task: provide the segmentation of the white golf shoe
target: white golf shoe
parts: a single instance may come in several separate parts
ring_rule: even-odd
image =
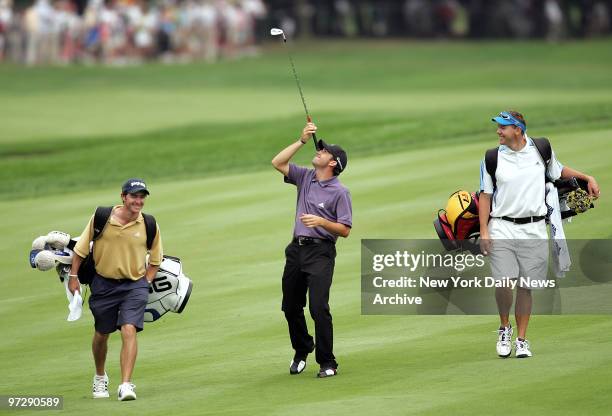
[[[515,342],[515,354],[516,358],[525,358],[532,357],[532,354],[530,350],[530,346],[528,341],[526,339],[521,341],[522,340],[517,339]]]
[[[131,383],[127,382],[125,382],[118,386],[118,400],[121,401],[125,401],[136,400],[135,385]]]
[[[506,358],[510,356],[512,351],[512,336],[513,332],[512,325],[508,327],[503,327],[498,330],[498,340],[496,346],[497,353],[499,357]]]
[[[108,398],[109,394],[108,387],[109,379],[106,373],[102,376],[94,375],[93,382],[92,394],[94,399],[101,398]]]

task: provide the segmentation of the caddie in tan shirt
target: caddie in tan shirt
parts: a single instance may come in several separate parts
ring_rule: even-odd
[[[96,370],[93,381],[93,398],[108,398],[108,377],[105,371],[105,365],[109,334],[120,328],[122,339],[122,346],[120,358],[122,381],[118,388],[118,400],[136,400],[135,386],[130,382],[137,354],[137,332],[142,331],[144,323],[144,315],[149,293],[149,285],[154,279],[162,259],[162,245],[159,227],[155,226],[155,234],[149,251],[147,247],[147,236],[145,220],[141,211],[149,193],[143,179],[129,179],[122,187],[121,197],[124,204],[113,207],[107,222],[98,238],[93,243],[93,256],[96,273],[90,285],[91,291],[89,305],[95,320],[95,330],[92,344],[92,348]],[[77,273],[84,257],[89,255],[91,242],[94,235],[94,217],[92,217],[75,246],[70,278],[69,288],[73,294],[80,286]],[[149,258],[147,265],[147,251]]]
[[[115,214],[121,205],[113,207],[113,214],[110,219],[99,239],[94,242],[94,249],[93,253],[97,274],[108,279],[123,279],[140,280],[145,274],[145,264],[147,251],[146,246],[146,231],[143,217],[140,213],[136,220],[131,221],[124,225],[116,218]],[[88,255],[90,243],[93,237],[93,215],[74,248],[75,253],[84,258]],[[149,264],[153,266],[160,266],[162,258],[162,249],[159,228],[155,236],[149,257]]]

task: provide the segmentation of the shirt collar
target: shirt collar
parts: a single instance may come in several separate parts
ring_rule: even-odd
[[[135,223],[133,222],[139,223],[144,221],[144,218],[141,212],[136,220],[129,223],[127,224]],[[113,212],[117,209],[123,205],[115,205],[112,210]],[[111,219],[112,221],[112,211],[111,213],[111,218],[109,218],[109,223]]]
[[[533,141],[529,136],[525,135],[526,140],[527,142],[526,144],[521,150],[517,151],[512,150],[511,148],[505,145],[501,145],[499,146],[499,150],[500,152],[511,153],[519,153],[528,151],[529,147],[535,146]]]
[[[527,152],[529,148],[530,147],[534,146],[533,140],[528,136],[526,135],[525,134],[526,144],[519,152]]]
[[[316,176],[315,174],[311,180],[311,182],[318,182],[322,187],[326,187],[334,184],[338,181],[338,177],[337,176],[333,176],[332,178],[326,180],[320,181],[319,182],[316,178]]]

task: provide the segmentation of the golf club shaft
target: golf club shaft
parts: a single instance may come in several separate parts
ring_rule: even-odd
[[[289,56],[293,74],[298,88],[308,122],[312,122],[312,119],[308,111],[307,106],[299,80],[295,67],[291,52],[289,52]],[[314,147],[316,151],[320,150],[318,148],[316,134],[313,133],[312,135]],[[286,42],[285,38],[284,40],[285,44]]]

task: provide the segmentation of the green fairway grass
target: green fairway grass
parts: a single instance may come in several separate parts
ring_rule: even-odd
[[[609,315],[533,316],[529,331],[534,357],[528,360],[497,359],[494,348],[497,316],[360,316],[360,240],[366,238],[435,238],[431,220],[453,190],[477,190],[481,157],[497,143],[490,117],[509,106],[525,112],[531,136],[549,136],[560,162],[596,176],[603,192],[595,208],[564,227],[569,238],[610,238],[612,234],[610,191],[612,187],[612,59],[609,41],[555,45],[539,43],[484,43],[322,42],[294,45],[296,65],[322,138],[344,145],[349,155],[348,169],[340,176],[353,197],[354,227],[348,240],[340,239],[330,303],[334,320],[335,352],[340,365],[338,378],[316,380],[317,365],[312,355],[303,375],[287,375],[292,352],[280,303],[283,250],[291,237],[296,193],[269,164],[275,154],[299,135],[304,119],[285,51],[273,45],[259,57],[216,65],[152,66],[124,68],[85,67],[28,69],[0,66],[0,164],[0,213],[2,219],[0,301],[0,394],[64,396],[64,410],[56,414],[243,415],[500,414],[609,415],[612,363]],[[111,399],[91,400],[93,319],[87,308],[78,322],[66,323],[67,303],[56,273],[31,270],[26,259],[32,239],[53,229],[79,234],[96,206],[119,203],[120,183],[129,176],[145,176],[152,192],[144,210],[155,215],[160,225],[166,254],[182,257],[185,272],[194,282],[193,294],[182,315],[168,314],[139,335],[139,355],[134,376],[139,400],[127,403],[117,402],[120,335],[111,336],[107,366]],[[296,156],[297,163],[308,165],[313,152],[311,143]],[[51,414],[55,412],[1,411],[5,414]]]
[[[0,67],[0,113],[4,122],[0,133],[0,196],[38,196],[66,190],[67,185],[75,190],[114,184],[131,170],[158,182],[218,173],[239,172],[267,169],[267,161],[288,137],[295,137],[304,118],[285,49],[277,45],[265,50],[264,57],[210,65],[151,66],[119,68],[82,67],[60,68],[36,68]],[[519,108],[527,115],[531,134],[554,136],[559,132],[612,128],[612,58],[610,41],[576,42],[559,45],[536,43],[421,43],[392,41],[388,42],[323,42],[293,45],[296,63],[311,112],[320,127],[320,136],[341,142],[351,149],[351,157],[460,142],[491,140],[491,126],[482,121],[505,107]],[[54,172],[54,181],[47,180],[44,172]]]

